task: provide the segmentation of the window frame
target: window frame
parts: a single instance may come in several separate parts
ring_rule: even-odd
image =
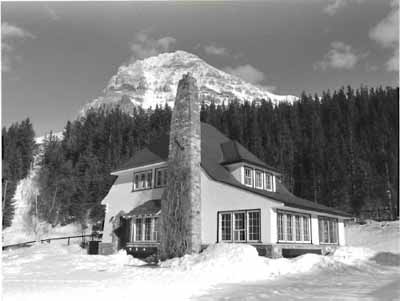
[[[154,181],[154,187],[157,188],[166,187],[167,185],[167,180],[166,182],[168,171],[168,167],[159,167],[161,168],[156,168],[154,174],[155,174]],[[161,183],[159,186],[158,181],[158,172],[161,172]]]
[[[148,170],[144,170],[136,172],[133,173],[133,180],[132,191],[138,191],[152,189],[154,185],[153,169],[146,169]],[[151,175],[150,187],[147,186],[148,182],[149,183],[148,179],[150,173]],[[144,185],[140,183],[143,183],[146,185],[146,186],[138,188],[139,184]],[[138,183],[136,183],[136,177],[138,177]],[[144,174],[144,181],[142,182],[143,176]]]
[[[259,169],[254,169],[254,187],[258,189],[262,189],[263,191],[264,187],[264,177],[265,171],[263,171]],[[260,175],[260,180],[261,186],[257,186],[257,173],[261,174]]]
[[[266,191],[274,191],[274,175],[268,172],[264,172],[264,186]],[[268,188],[267,182],[267,178],[271,179],[270,180],[270,188]]]
[[[318,225],[319,239],[319,243],[325,245],[338,245],[339,243],[339,233],[338,229],[339,219],[337,218],[325,216],[320,216],[319,214],[318,219]],[[325,222],[327,223],[326,233],[327,233],[328,242],[324,242],[325,227],[321,227],[321,221],[324,226]],[[335,237],[335,241],[332,241],[331,233],[332,234],[334,239]],[[335,232],[331,232],[331,226],[333,226],[333,231]]]
[[[149,215],[142,216],[133,216],[131,219],[131,230],[133,234],[130,237],[130,243],[154,243],[159,242],[159,224],[156,232],[156,219],[158,223],[159,223],[159,216]],[[138,233],[138,226],[140,223],[140,236],[141,240],[137,239]],[[145,224],[147,219],[150,219],[150,223]],[[137,223],[138,220],[141,220],[141,222]]]
[[[276,215],[277,213],[277,243],[283,243],[306,244],[312,244],[311,235],[311,214],[304,213],[300,212],[281,210],[277,210]],[[297,239],[297,218],[295,217],[299,217],[300,235],[300,240]],[[289,223],[290,225],[291,240],[288,240],[288,227]],[[280,213],[282,216],[282,223],[283,227],[280,232],[281,225],[280,227]],[[307,228],[304,227],[304,223],[305,219],[307,222]],[[288,222],[288,216],[290,216],[290,222]],[[308,240],[304,239],[308,237]],[[284,239],[279,239],[282,237]],[[304,231],[307,229],[307,232]]]
[[[261,243],[262,239],[261,233],[262,229],[262,221],[261,208],[255,209],[234,210],[224,211],[217,211],[217,223],[218,227],[217,232],[217,242],[236,243]],[[258,232],[259,240],[250,240],[249,229],[250,228],[249,221],[249,214],[249,213],[258,212]],[[222,230],[223,222],[223,215],[227,215],[230,216],[230,239],[223,239],[223,228]],[[242,212],[244,215],[244,229],[235,230],[235,214],[241,214]],[[244,231],[244,240],[235,239],[235,231]]]
[[[254,179],[253,175],[254,171],[254,168],[248,166],[244,166],[243,177],[243,183],[244,185],[249,187],[253,187],[254,183]],[[250,184],[247,184],[246,182],[246,178],[248,179],[249,177],[246,176],[246,170],[249,170],[250,171]]]

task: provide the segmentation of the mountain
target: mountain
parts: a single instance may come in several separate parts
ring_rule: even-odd
[[[248,83],[240,78],[217,69],[207,63],[196,55],[183,51],[175,51],[177,52],[164,53],[145,59],[136,61],[129,65],[119,67],[118,71],[109,81],[103,95],[84,106],[82,113],[91,108],[97,108],[103,105],[107,107],[112,107],[118,105],[123,108],[130,108],[136,106],[140,106],[144,108],[154,107],[158,105],[164,106],[166,102],[172,108],[178,83],[183,74],[190,72],[197,80],[199,88],[199,97],[207,103],[213,101],[218,104],[236,99],[240,101],[263,99],[270,100],[275,104],[283,101],[292,102],[298,97],[289,95],[286,96],[278,95],[268,92],[265,88]]]

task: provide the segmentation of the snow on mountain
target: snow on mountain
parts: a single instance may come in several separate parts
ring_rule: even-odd
[[[112,106],[118,105],[125,107],[140,106],[144,108],[154,107],[158,105],[164,106],[166,102],[171,108],[174,103],[178,81],[183,77],[181,76],[189,72],[198,80],[199,92],[200,98],[206,102],[213,100],[218,104],[236,99],[240,101],[263,99],[270,100],[275,104],[283,101],[288,102],[293,102],[298,97],[289,95],[284,96],[271,93],[264,88],[246,82],[240,78],[217,69],[207,63],[196,55],[183,51],[175,51],[177,52],[164,53],[142,60],[138,60],[129,65],[119,67],[118,72],[110,80],[102,96],[89,103],[83,108],[83,112],[90,108],[97,108],[103,105]]]

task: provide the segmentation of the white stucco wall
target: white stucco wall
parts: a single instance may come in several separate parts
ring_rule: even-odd
[[[203,169],[201,175],[201,196],[202,202],[201,206],[202,240],[202,244],[209,244],[217,242],[217,232],[218,212],[223,211],[230,211],[260,209],[261,215],[261,242],[265,244],[273,243],[277,243],[277,209],[296,212],[311,214],[311,232],[312,244],[319,245],[318,215],[337,217],[332,215],[285,206],[280,202],[268,199],[264,197],[211,179]],[[149,200],[156,199],[161,199],[163,192],[165,188],[159,188],[137,191],[132,192],[132,187],[133,171],[119,173],[116,181],[105,198],[103,199],[102,204],[106,205],[106,212],[102,242],[111,244],[113,227],[110,219],[122,211],[126,213]],[[343,219],[339,218],[338,230],[339,238],[339,244],[344,246],[346,242]],[[162,167],[162,165],[158,165],[151,168],[157,168]],[[241,168],[236,169],[238,172]],[[150,168],[142,168],[145,170]]]
[[[276,233],[276,215],[274,218],[272,207],[280,206],[280,203],[255,194],[229,185],[214,181],[202,170],[201,177],[201,184],[202,188],[201,192],[202,202],[201,212],[202,218],[202,243],[205,244],[217,243],[217,233],[218,229],[217,224],[217,216],[219,211],[242,210],[257,209],[261,209],[261,237],[262,243],[276,243],[276,234],[271,236],[271,233]]]
[[[102,243],[108,243],[112,242],[112,234],[113,228],[111,218],[118,214],[121,210],[127,213],[136,207],[150,200],[156,199],[160,199],[165,188],[158,188],[146,190],[132,191],[133,172],[119,173],[117,180],[115,181],[106,197],[102,200],[102,204],[106,205],[106,212],[104,225]]]

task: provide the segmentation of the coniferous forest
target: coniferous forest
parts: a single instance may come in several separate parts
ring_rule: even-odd
[[[30,168],[33,161],[35,141],[34,140],[35,134],[29,118],[19,123],[12,124],[8,129],[3,126],[2,131],[2,212],[3,216],[2,223],[3,228],[10,226],[14,213],[14,194],[19,180],[25,178],[28,174]]]
[[[274,106],[268,101],[247,102],[243,104],[233,102],[227,105],[202,105],[201,120],[214,126],[231,138],[237,140],[268,164],[276,167],[282,172],[284,184],[295,194],[312,201],[335,207],[364,218],[373,217],[376,211],[385,209],[387,220],[398,217],[398,182],[399,88],[353,89],[349,88],[324,93],[320,96],[302,95],[299,101],[292,104],[284,103]],[[61,141],[51,134],[43,146],[44,150],[40,162],[41,167],[38,176],[40,191],[38,202],[39,217],[54,225],[72,222],[88,223],[100,222],[104,217],[104,208],[99,204],[116,178],[109,173],[140,149],[169,131],[171,108],[157,108],[153,110],[134,109],[128,113],[117,109],[89,111],[86,116],[66,124]],[[3,129],[3,182],[11,167],[20,170],[13,177],[20,178],[27,174],[26,165],[33,161],[31,156],[22,169],[13,163],[14,155],[4,151],[15,131],[11,129]],[[29,154],[23,152],[28,159]]]

